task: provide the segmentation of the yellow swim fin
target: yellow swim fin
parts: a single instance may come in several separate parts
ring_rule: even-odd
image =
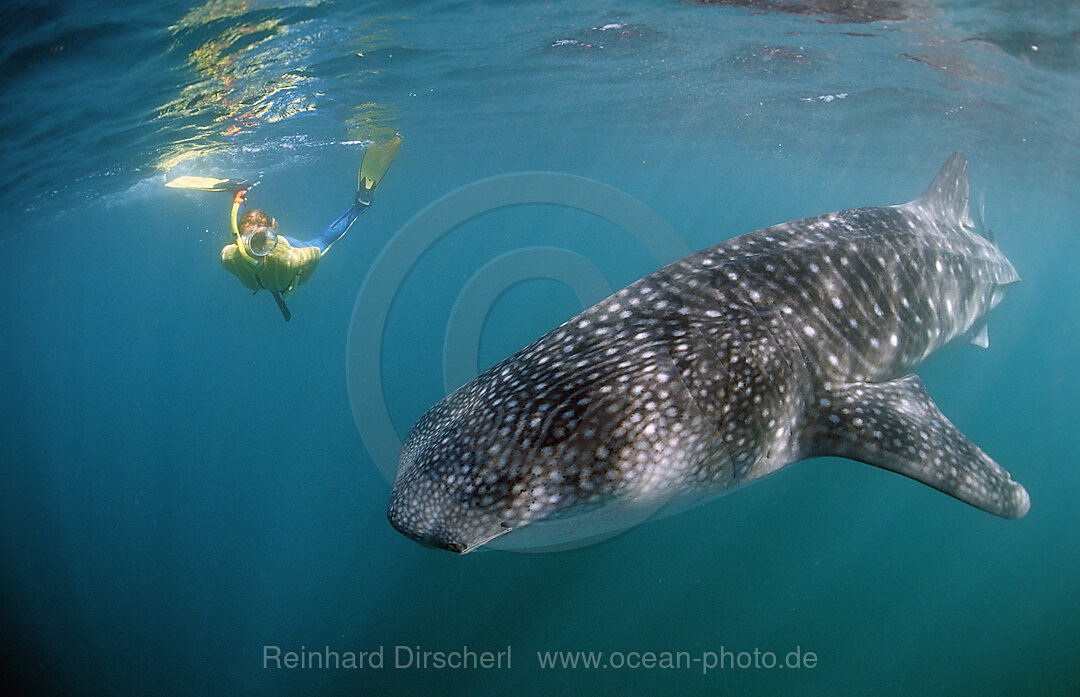
[[[230,178],[232,179],[192,176],[181,176],[165,183],[167,187],[192,190],[197,190],[213,192],[234,192],[248,187],[248,183],[242,179]]]
[[[400,135],[396,135],[383,145],[371,144],[365,151],[358,177],[358,191],[365,192],[371,192],[376,188],[397,155],[403,140]]]

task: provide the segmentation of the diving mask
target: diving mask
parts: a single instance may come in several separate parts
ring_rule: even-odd
[[[263,257],[272,252],[277,245],[278,241],[278,235],[272,228],[266,227],[260,227],[246,232],[242,235],[244,244],[250,254],[256,257]]]

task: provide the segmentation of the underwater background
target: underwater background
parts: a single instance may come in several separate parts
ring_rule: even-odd
[[[6,2],[0,24],[0,237],[5,259],[0,305],[0,662],[19,694],[288,695],[770,694],[1080,695],[1080,494],[1077,345],[1080,336],[1080,3],[997,0],[498,2]],[[969,158],[973,208],[1024,278],[990,316],[990,349],[963,347],[939,356],[918,371],[945,414],[1029,489],[1032,511],[1021,521],[1000,520],[897,475],[837,458],[812,460],[680,515],[646,523],[601,544],[555,554],[484,552],[462,557],[421,547],[393,530],[384,518],[390,488],[349,401],[357,365],[380,376],[394,439],[444,394],[446,326],[462,288],[491,260],[524,247],[550,247],[585,257],[617,289],[666,263],[620,226],[586,211],[542,202],[495,210],[455,226],[424,250],[385,304],[386,322],[370,324],[356,297],[392,239],[421,210],[457,188],[498,175],[539,170],[583,177],[625,193],[666,221],[692,250],[774,223],[856,206],[901,203],[917,196],[957,148]],[[399,133],[405,144],[367,212],[291,299],[288,325],[265,292],[252,297],[218,262],[228,225],[228,195],[166,188],[176,175],[240,177],[259,184],[248,197],[296,237],[313,236],[350,205],[363,149]],[[485,368],[583,309],[581,297],[540,269],[498,295],[484,315],[476,356],[449,356]],[[367,653],[358,668],[311,667],[312,653]],[[542,665],[556,651],[594,652],[605,667]],[[785,668],[737,664],[770,651],[782,663],[793,650],[816,660]],[[498,666],[446,666],[469,651],[503,657]],[[275,649],[308,659],[293,669],[266,661]],[[379,351],[350,354],[374,335]],[[691,661],[663,668],[664,654]]]

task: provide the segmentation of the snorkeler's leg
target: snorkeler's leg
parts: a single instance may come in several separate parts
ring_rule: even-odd
[[[299,244],[299,246],[317,246],[323,254],[346,233],[359,215],[369,208],[373,201],[376,188],[396,156],[402,141],[400,136],[395,135],[390,141],[380,146],[372,145],[367,148],[358,174],[358,186],[353,205],[348,210],[332,223],[318,236],[309,241]],[[290,238],[290,244],[297,246]]]
[[[358,201],[328,226],[320,235],[308,241],[299,243],[299,246],[316,246],[324,253],[336,242],[342,238],[358,217],[368,207]]]

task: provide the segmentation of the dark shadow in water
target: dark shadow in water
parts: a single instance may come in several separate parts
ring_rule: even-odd
[[[922,18],[933,15],[932,6],[926,2],[907,2],[903,0],[697,0],[700,4],[709,5],[747,8],[764,12],[774,12],[806,16],[827,15],[823,21],[835,22],[868,23],[878,21],[901,21]]]

